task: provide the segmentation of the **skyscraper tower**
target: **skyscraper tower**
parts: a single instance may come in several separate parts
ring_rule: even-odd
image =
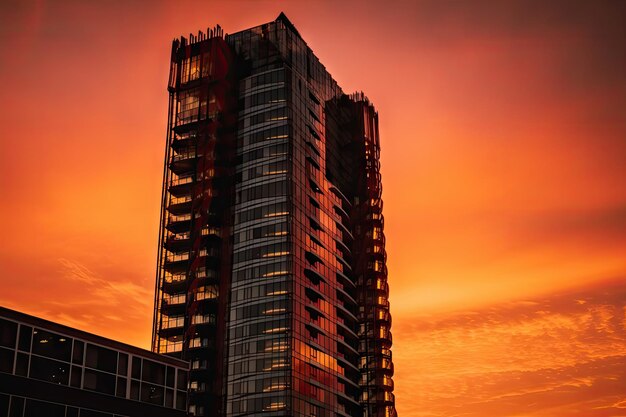
[[[189,413],[204,416],[395,416],[389,304],[379,162],[378,114],[363,93],[346,96],[283,13],[275,21],[229,35],[217,28],[173,41],[169,85],[169,106],[152,345],[154,351],[189,360]]]

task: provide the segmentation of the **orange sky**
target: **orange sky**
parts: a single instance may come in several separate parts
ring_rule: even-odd
[[[402,417],[468,416],[587,417],[626,417],[626,6],[622,1],[488,1],[282,2],[255,0],[158,3],[154,2],[12,1],[0,2],[0,126],[0,188],[4,195],[0,218],[4,238],[0,247],[0,304],[144,347],[149,345],[166,114],[166,85],[171,39],[219,23],[228,33],[269,21],[284,11],[346,92],[363,89],[380,111],[383,177],[396,369],[397,408]]]

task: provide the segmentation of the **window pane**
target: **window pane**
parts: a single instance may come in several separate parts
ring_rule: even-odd
[[[168,389],[166,391],[165,402],[165,406],[171,408],[173,408],[173,391]]]
[[[80,367],[72,366],[71,371],[70,385],[77,388],[81,388],[82,372],[82,368]]]
[[[30,377],[41,380],[58,384],[67,385],[69,381],[69,364],[36,356],[32,356],[31,358]]]
[[[87,346],[85,362],[85,366],[112,373],[115,373],[117,369],[117,352],[103,347],[88,344]]]
[[[175,377],[175,369],[172,367],[167,366],[167,378],[166,385],[173,388],[174,387]]]
[[[178,375],[177,388],[186,390],[187,388],[187,372],[179,369],[178,371]]]
[[[121,353],[119,354],[118,367],[118,374],[126,376],[127,375],[128,361],[128,355]]]
[[[141,401],[159,405],[162,405],[164,401],[164,388],[161,386],[159,386],[142,382],[141,387]]]
[[[30,352],[32,333],[32,328],[28,326],[22,325],[20,325],[19,345],[19,349],[23,351]]]
[[[24,398],[18,397],[13,396],[11,400],[9,417],[21,417],[23,416],[24,404]]]
[[[84,343],[81,341],[74,340],[73,361],[73,363],[79,364],[83,365],[83,361]]]
[[[4,394],[0,394],[0,415],[3,416],[9,415],[8,414],[9,400],[9,396]]]
[[[17,333],[17,323],[2,319],[0,319],[0,346],[3,346],[11,348],[15,348]]]
[[[14,355],[14,350],[7,349],[3,348],[0,348],[0,372],[13,373]]]
[[[29,355],[22,353],[18,353],[17,357],[15,374],[19,376],[27,376],[28,370],[29,359]]]
[[[137,381],[131,381],[131,387],[130,394],[130,398],[134,400],[139,400],[139,382]]]
[[[133,357],[132,364],[132,378],[139,379],[140,379],[141,371],[141,358],[135,357]]]
[[[65,417],[65,406],[51,403],[45,402],[36,401],[28,399],[26,402],[26,406],[25,410],[24,417],[39,417],[43,416],[50,417]]]
[[[115,376],[106,373],[85,369],[84,376],[84,384],[83,382],[84,389],[92,390],[107,394],[114,395],[115,393]]]
[[[71,353],[72,339],[65,337],[65,336],[39,329],[35,329],[33,333],[33,341],[32,352],[42,356],[44,356],[69,362]]]
[[[117,379],[116,396],[126,398],[127,384],[127,379],[118,377]]]
[[[143,363],[142,378],[143,381],[151,382],[160,385],[164,385],[165,381],[165,366],[149,360],[144,359]]]
[[[186,395],[184,391],[177,391],[176,396],[176,408],[180,410],[185,410],[186,406]]]

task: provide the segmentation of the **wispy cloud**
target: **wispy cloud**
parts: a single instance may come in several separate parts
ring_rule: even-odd
[[[130,281],[121,281],[107,280],[100,277],[84,265],[64,258],[57,259],[62,266],[61,274],[68,279],[79,281],[89,286],[89,293],[93,296],[87,302],[93,304],[102,304],[112,306],[123,305],[126,300],[132,299],[135,304],[146,306],[151,304],[153,295],[151,291]]]
[[[417,317],[412,321],[394,322],[396,375],[402,383],[397,385],[397,394],[405,416],[494,416],[564,417],[577,416],[617,416],[626,386],[626,337],[624,311],[626,304],[626,278],[547,297],[501,304],[480,310],[451,314],[445,317]]]

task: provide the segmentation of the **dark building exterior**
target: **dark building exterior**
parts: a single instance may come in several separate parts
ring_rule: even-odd
[[[188,363],[28,315],[0,307],[0,416],[21,417],[181,417],[186,416]]]
[[[275,21],[227,36],[218,28],[173,41],[169,85],[169,108],[152,350],[190,361],[189,412],[195,416],[303,416],[310,417],[361,416],[395,416],[389,304],[379,165],[378,115],[364,94],[344,94],[283,13]]]

